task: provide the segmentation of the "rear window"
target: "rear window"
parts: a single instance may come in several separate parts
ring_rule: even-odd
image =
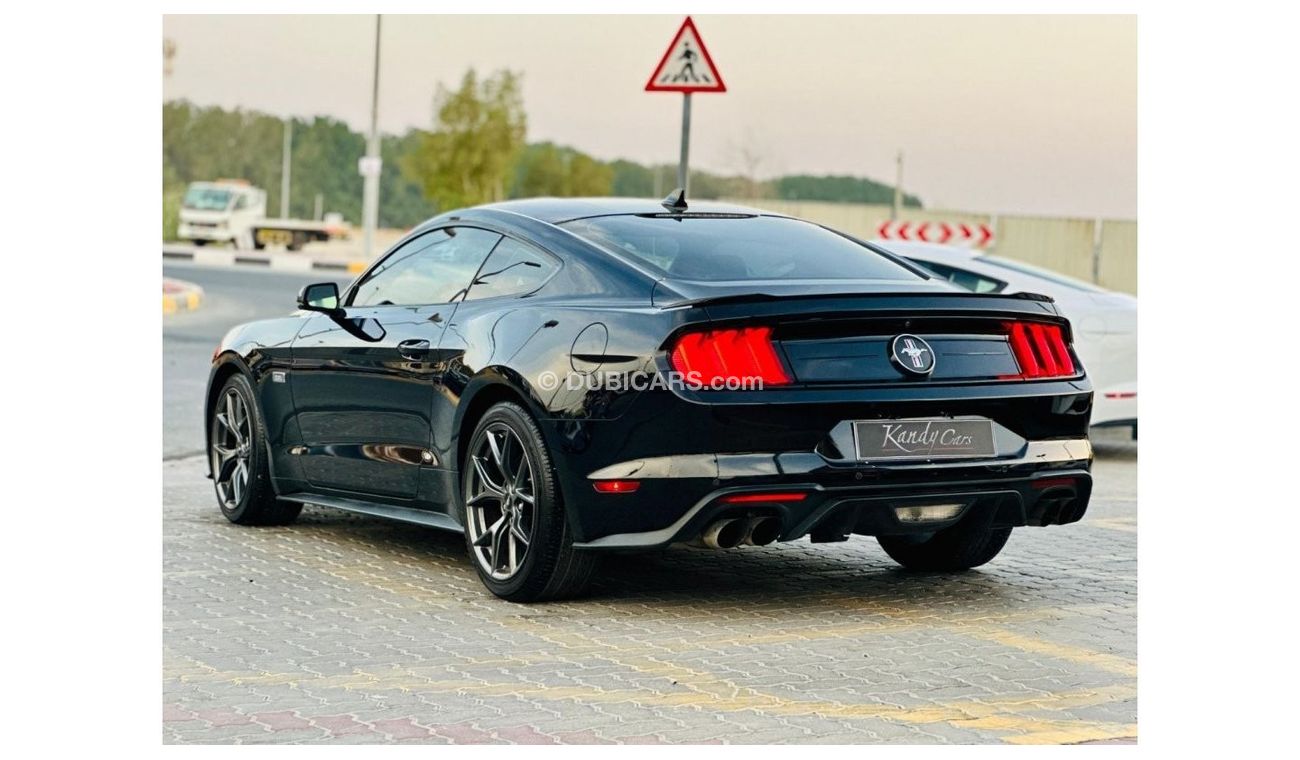
[[[1036,277],[1075,290],[1094,293],[1105,293],[1104,289],[1074,278],[1049,270],[1020,262],[1003,259],[995,256],[988,255],[982,256],[979,260],[988,264],[1007,270]]]
[[[788,218],[759,216],[733,217],[650,216],[622,215],[575,220],[560,225],[594,244],[671,278],[710,281],[766,280],[775,279],[922,280],[922,276],[857,243],[814,224]]]
[[[962,288],[975,293],[998,293],[1006,288],[1007,283],[1003,281],[981,275],[971,271],[945,265],[930,261],[911,259],[916,264],[955,284]]]

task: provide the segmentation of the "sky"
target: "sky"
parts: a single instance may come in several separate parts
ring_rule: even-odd
[[[920,196],[927,207],[992,213],[1137,218],[1137,25],[1136,16],[702,16],[693,19],[729,91],[692,96],[691,167],[725,173],[746,173],[746,155],[758,157],[755,173],[762,177],[793,173],[858,175],[893,183],[897,151],[904,152],[904,189]],[[645,163],[677,163],[682,97],[675,93],[644,93],[644,85],[681,23],[682,16],[384,16],[382,24],[378,126],[388,134],[432,126],[436,85],[456,86],[469,66],[483,73],[505,68],[522,72],[529,141],[547,140],[574,147],[601,159],[626,158]],[[368,129],[374,52],[375,16],[165,16],[162,30],[177,46],[172,75],[163,81],[163,98],[258,110],[282,116],[333,115],[361,131]]]

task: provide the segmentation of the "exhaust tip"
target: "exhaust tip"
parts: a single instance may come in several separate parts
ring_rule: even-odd
[[[895,514],[900,523],[910,524],[933,522],[941,522],[953,519],[959,515],[967,507],[966,503],[945,503],[943,504],[929,504],[902,506],[895,507]]]
[[[781,521],[774,517],[761,517],[747,520],[745,537],[742,543],[753,546],[764,546],[774,543],[779,537],[781,529]]]
[[[746,536],[746,521],[739,519],[723,519],[714,522],[707,527],[701,537],[703,543],[709,548],[722,549],[728,549],[738,547]]]

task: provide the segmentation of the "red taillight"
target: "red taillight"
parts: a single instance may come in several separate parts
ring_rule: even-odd
[[[1007,379],[1036,379],[1073,376],[1077,373],[1062,329],[1059,325],[1031,322],[1010,322],[1004,324],[1012,350],[1021,370],[1020,374]]]
[[[790,384],[791,380],[772,342],[770,327],[750,327],[746,328],[711,330],[685,334],[679,338],[670,353],[670,361],[673,369],[691,381],[697,381],[706,386],[717,386],[733,381],[761,382],[762,386]]]
[[[762,492],[758,493],[744,493],[725,495],[718,500],[723,504],[738,504],[784,502],[795,502],[804,501],[808,494],[804,492]]]
[[[626,493],[631,493],[637,491],[640,485],[639,481],[633,480],[602,480],[593,482],[593,487],[597,492],[609,494]]]

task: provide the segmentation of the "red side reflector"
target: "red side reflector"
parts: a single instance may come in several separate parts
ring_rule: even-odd
[[[638,490],[640,483],[636,480],[600,480],[593,482],[593,487],[597,492],[609,494],[624,493],[631,493]]]
[[[805,500],[809,494],[802,492],[772,492],[770,493],[742,493],[723,496],[719,501],[726,504],[763,503],[780,502],[796,502]]]
[[[1038,379],[1056,377],[1068,377],[1078,374],[1060,325],[1032,322],[1008,322],[1003,325],[1016,360],[1021,370],[1020,375],[1007,377],[1002,379]]]
[[[1076,487],[1076,478],[1047,478],[1033,481],[1030,486],[1035,489],[1042,490],[1058,487]]]
[[[762,386],[790,384],[791,380],[777,352],[771,337],[771,327],[749,327],[687,333],[679,338],[670,353],[670,362],[674,370],[689,379],[696,379],[704,385],[722,384],[729,380],[742,381],[749,380],[752,385],[761,382]]]

